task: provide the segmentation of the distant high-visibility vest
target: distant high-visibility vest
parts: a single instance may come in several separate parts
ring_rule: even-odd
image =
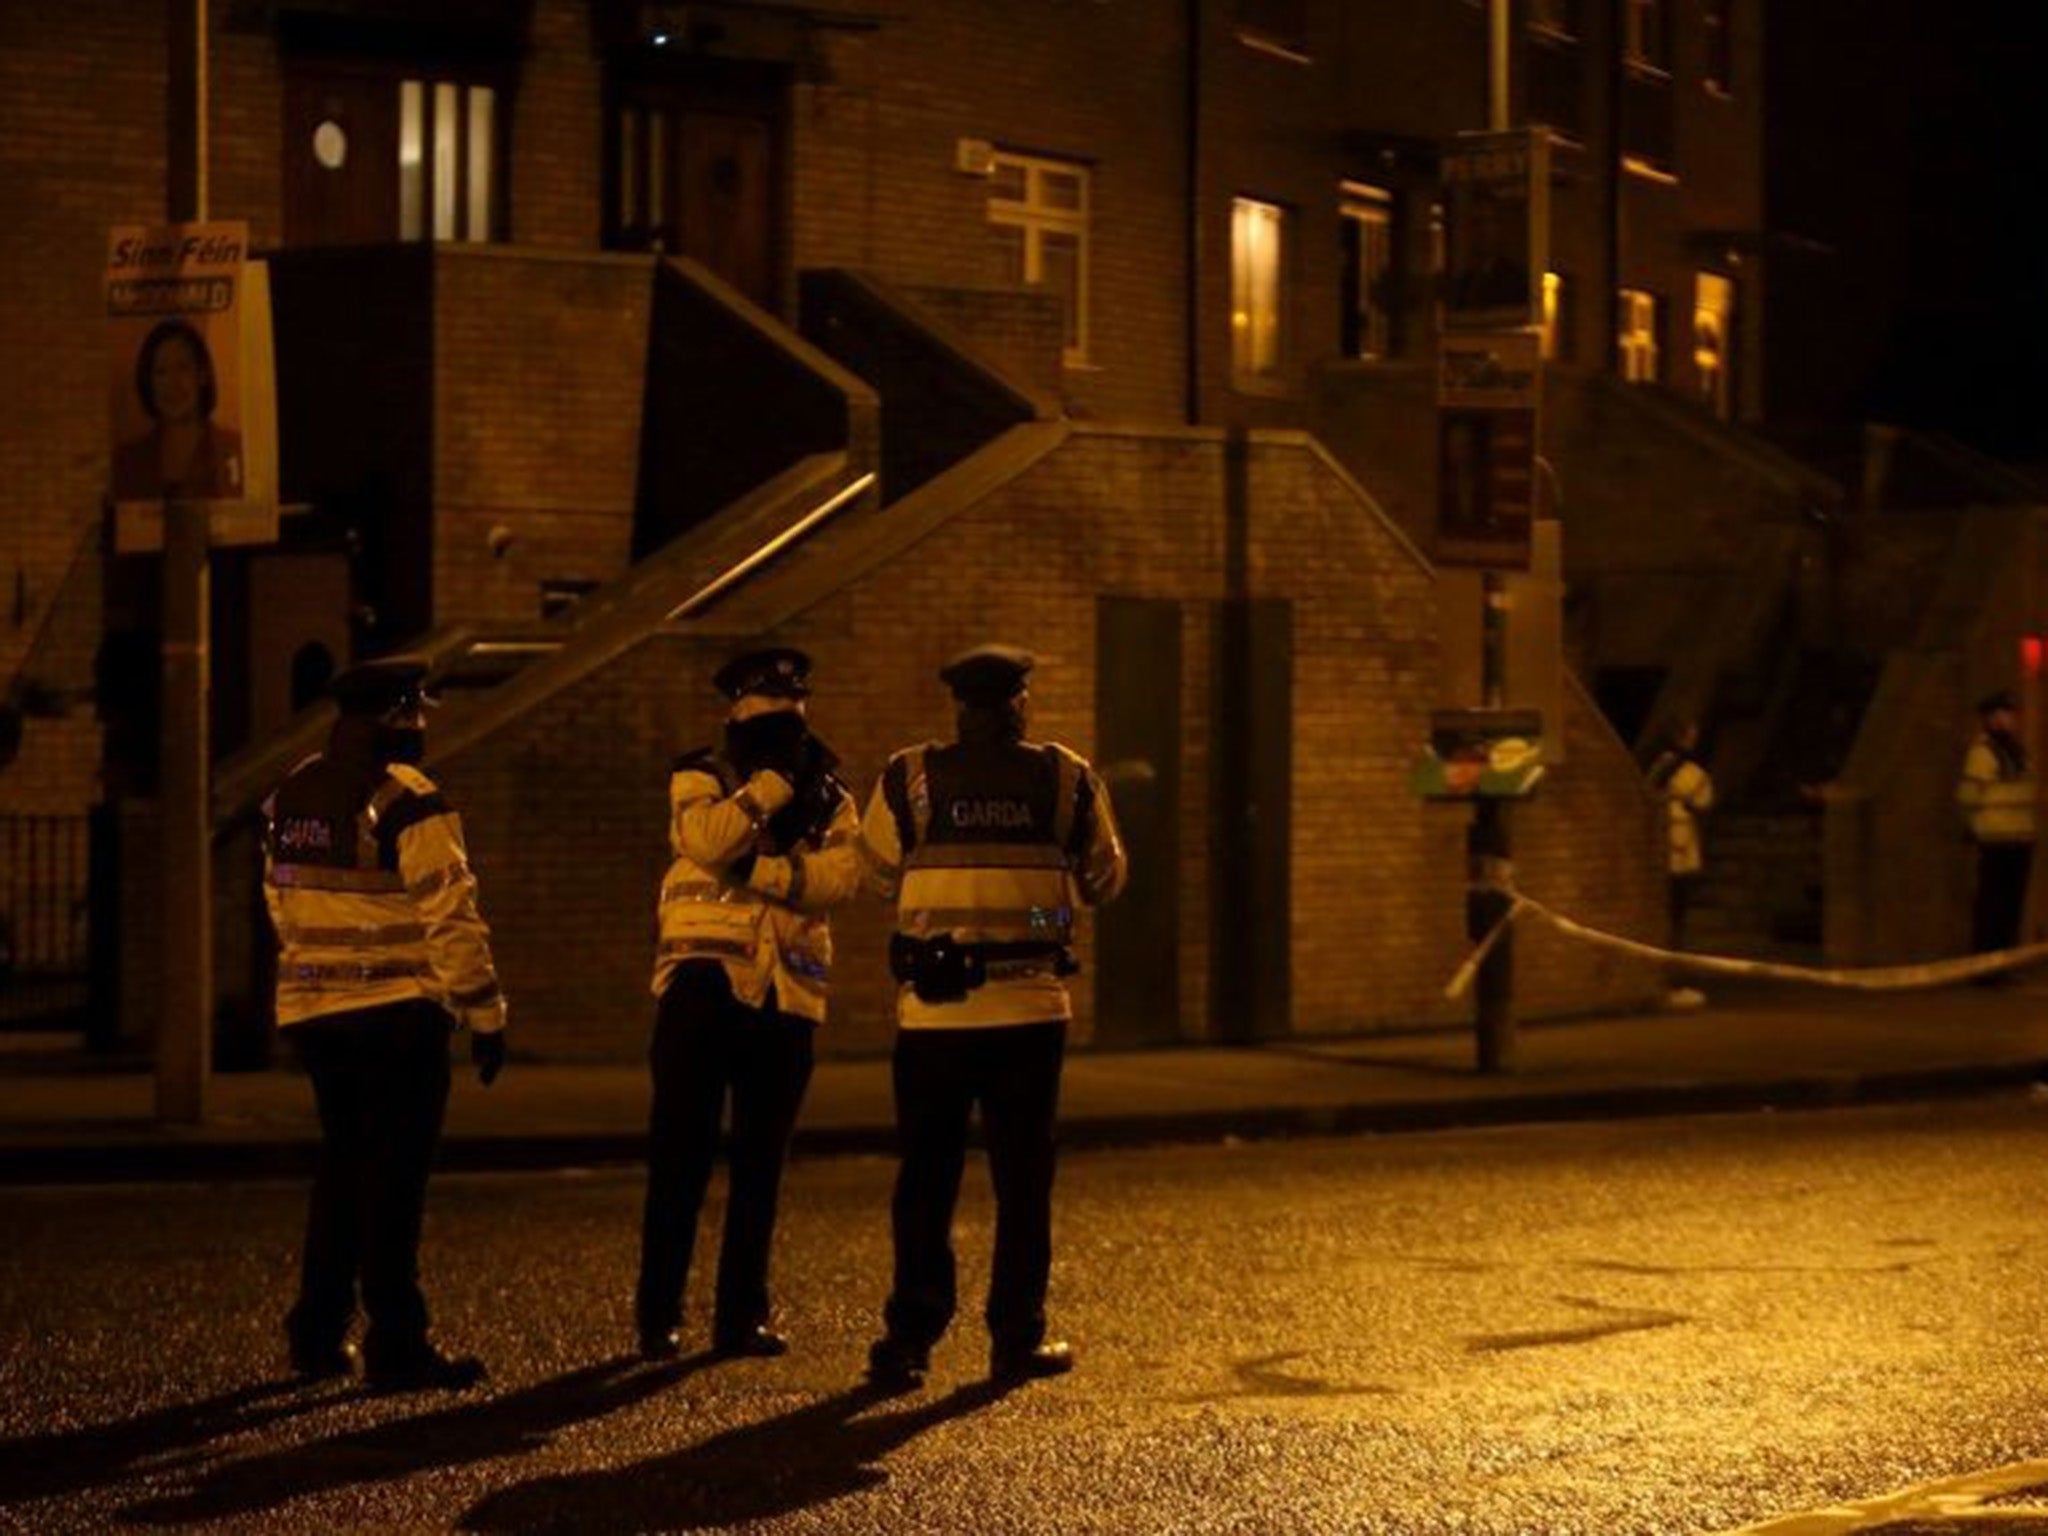
[[[1956,794],[1974,840],[1988,844],[2034,842],[2036,835],[2036,780],[2024,764],[2000,752],[1987,733],[1980,733],[1968,750]]]

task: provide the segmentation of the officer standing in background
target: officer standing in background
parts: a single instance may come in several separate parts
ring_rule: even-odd
[[[1697,722],[1687,720],[1673,730],[1666,745],[1651,764],[1646,776],[1651,787],[1664,798],[1667,812],[1667,857],[1669,910],[1672,944],[1682,948],[1686,917],[1704,869],[1701,818],[1713,809],[1715,797],[1713,780],[1698,755],[1700,732]],[[1686,1009],[1704,1006],[1705,994],[1691,986],[1676,986],[1666,990],[1666,1007]]]
[[[700,1212],[716,1152],[726,1097],[732,1098],[731,1186],[717,1280],[712,1344],[721,1355],[780,1356],[788,1341],[770,1327],[768,1273],[780,1178],[789,1140],[812,1071],[814,1029],[825,1017],[831,946],[827,910],[859,893],[856,806],[833,772],[837,759],[807,727],[810,659],[795,649],[751,651],[727,663],[713,681],[731,702],[722,751],[700,750],[677,760],[670,779],[670,839],[674,858],[661,889],[654,994],[660,999],[650,1055],[653,1089],[636,1317],[641,1355],[652,1360],[679,1355],[682,1301]]]
[[[375,1390],[465,1389],[486,1375],[476,1358],[448,1359],[432,1343],[416,1265],[426,1184],[450,1089],[449,1036],[466,1025],[480,1078],[488,1087],[504,1064],[506,1014],[458,818],[420,763],[424,755],[426,666],[396,657],[354,667],[335,678],[331,688],[341,711],[325,751],[299,764],[266,803],[265,896],[280,944],[275,1015],[313,1081],[323,1146],[308,1213],[299,1297],[286,1323],[292,1370],[306,1381],[346,1375],[352,1364],[345,1338],[355,1312],[357,1280],[369,1322],[363,1350],[364,1381]]]
[[[870,885],[899,902],[890,960],[900,991],[893,1077],[901,1163],[893,1197],[894,1281],[885,1309],[886,1334],[870,1347],[870,1377],[889,1387],[916,1385],[957,1307],[951,1232],[972,1110],[980,1105],[998,1211],[986,1320],[991,1334],[990,1376],[1001,1382],[1058,1374],[1072,1368],[1071,1348],[1045,1339],[1057,1096],[1070,1006],[1064,979],[1077,969],[1071,950],[1074,897],[1093,906],[1115,897],[1128,870],[1103,783],[1086,760],[1062,746],[1024,740],[1028,651],[987,645],[958,656],[939,672],[958,702],[958,741],[911,748],[893,755],[861,819],[860,850]]]
[[[1972,952],[1988,954],[2018,945],[2036,838],[2036,785],[2018,729],[2017,701],[2011,693],[2000,689],[1978,703],[1981,728],[1967,750],[1956,797],[1979,853],[1972,928]],[[2003,972],[1980,980],[1992,985],[2010,978]]]

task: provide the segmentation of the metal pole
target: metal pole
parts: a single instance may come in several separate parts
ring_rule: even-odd
[[[208,784],[209,569],[207,507],[174,494],[166,497],[161,582],[162,669],[160,835],[164,951],[154,1104],[159,1121],[192,1124],[204,1121],[210,1070],[212,997],[211,848]],[[207,216],[207,0],[167,0],[167,217],[172,223],[203,222]]]
[[[204,1121],[210,1068],[212,997],[210,819],[208,813],[208,639],[210,594],[206,506],[173,497],[166,501],[162,585],[162,655],[161,874],[164,895],[162,1011],[156,1056],[156,1110],[159,1121],[190,1124]]]
[[[1467,931],[1476,943],[1505,919],[1513,903],[1503,888],[1510,877],[1510,808],[1506,800],[1479,798],[1468,837]],[[1513,933],[1504,933],[1480,964],[1474,981],[1477,1064],[1481,1073],[1502,1074],[1515,1070],[1516,1032],[1513,1004]],[[1482,702],[1486,709],[1501,709],[1505,698],[1507,591],[1504,573],[1489,568],[1482,576]]]

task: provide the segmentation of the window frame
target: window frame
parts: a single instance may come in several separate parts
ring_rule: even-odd
[[[1673,8],[1668,0],[1623,0],[1624,9],[1622,46],[1624,62],[1630,70],[1654,78],[1670,80],[1673,51]],[[1645,25],[1654,18],[1654,29]]]
[[[395,136],[397,143],[397,238],[401,243],[470,244],[503,243],[509,227],[509,93],[498,73],[466,70],[404,68],[393,73]],[[449,233],[441,233],[439,215],[442,187],[440,152],[444,92],[452,92],[455,105],[447,192],[451,213]],[[473,183],[478,162],[477,109],[480,99],[486,108],[484,163],[491,181],[480,201],[485,227],[479,234],[473,224],[480,206]],[[416,92],[417,159],[408,166],[409,96]]]
[[[988,226],[1019,230],[1023,243],[1023,280],[1027,286],[1044,287],[1044,249],[1046,235],[1072,236],[1076,250],[1072,316],[1063,313],[1062,364],[1066,367],[1087,367],[1090,352],[1091,322],[1089,295],[1091,271],[1092,166],[1086,162],[996,147],[989,161],[992,184],[985,211]],[[1043,179],[1048,172],[1075,177],[1078,187],[1078,207],[1056,208],[1042,199]],[[993,178],[1006,167],[1022,171],[1025,191],[1022,198],[1000,197],[993,191]],[[1073,328],[1071,342],[1065,336],[1069,319]]]
[[[1340,183],[1338,208],[1340,248],[1345,263],[1341,288],[1350,298],[1341,317],[1340,345],[1346,358],[1364,361],[1384,361],[1395,357],[1398,343],[1395,307],[1386,299],[1397,268],[1396,202],[1390,189],[1362,181],[1347,180]],[[1369,241],[1378,252],[1377,283],[1368,281],[1365,258]],[[1350,245],[1356,231],[1357,249]]]
[[[1616,301],[1624,315],[1624,323],[1617,326],[1615,369],[1625,383],[1641,385],[1663,383],[1665,356],[1662,332],[1666,302],[1655,290],[1625,286],[1617,290]],[[1637,324],[1646,314],[1647,325]]]
[[[1284,393],[1292,337],[1287,313],[1291,290],[1287,268],[1291,256],[1293,209],[1278,200],[1239,193],[1232,196],[1230,234],[1230,352],[1232,388],[1249,393]],[[1261,366],[1255,316],[1250,308],[1257,296],[1248,291],[1256,276],[1248,270],[1254,253],[1240,243],[1240,230],[1251,226],[1240,217],[1256,209],[1268,215],[1274,235],[1271,271],[1271,327],[1270,360]]]
[[[1734,374],[1740,295],[1739,281],[1731,274],[1704,268],[1695,272],[1693,316],[1693,364],[1698,395],[1719,420],[1732,421],[1735,415],[1736,385]],[[1717,318],[1720,343],[1717,361],[1710,368],[1702,362],[1707,350],[1700,343],[1702,317],[1711,314]],[[1717,287],[1723,302],[1718,308],[1708,302],[1708,293]]]
[[[1702,83],[1707,93],[1725,99],[1734,97],[1734,54],[1733,41],[1735,0],[1701,0],[1700,18],[1703,41]]]

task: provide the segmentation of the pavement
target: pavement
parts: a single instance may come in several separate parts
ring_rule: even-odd
[[[2002,988],[1871,995],[1727,984],[1701,1009],[1523,1025],[1512,1072],[1479,1074],[1469,1030],[1069,1053],[1062,1089],[1061,1141],[1068,1148],[1305,1135],[1388,1133],[1541,1122],[1845,1106],[2029,1090],[2048,1077],[2048,978]],[[102,1062],[68,1047],[68,1039],[0,1038],[0,1184],[301,1176],[312,1168],[318,1133],[308,1084],[292,1069],[216,1075],[204,1125],[163,1127],[152,1120],[152,1081],[145,1062]],[[641,1157],[647,1100],[645,1069],[636,1064],[588,1065],[522,1061],[516,1057],[489,1091],[459,1067],[440,1162],[451,1169],[530,1169],[631,1163]],[[894,1148],[887,1058],[821,1059],[796,1134],[795,1155],[891,1154]]]

